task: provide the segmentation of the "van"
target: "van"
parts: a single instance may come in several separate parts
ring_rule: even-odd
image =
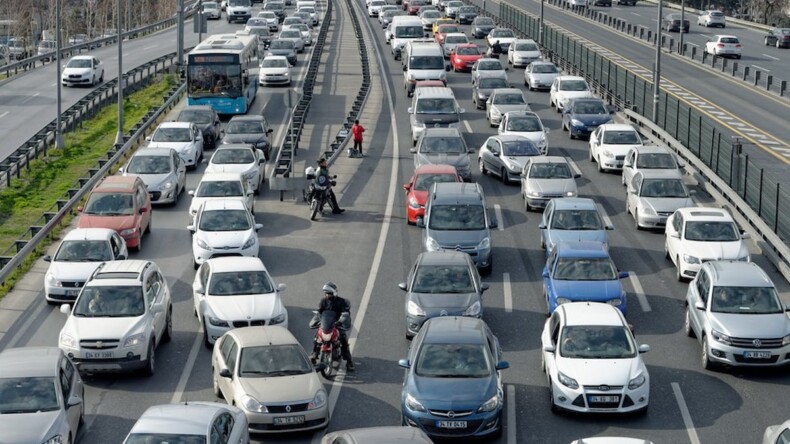
[[[416,82],[420,80],[439,80],[446,84],[447,76],[446,72],[450,70],[450,65],[445,63],[444,54],[441,46],[437,42],[426,40],[412,41],[408,42],[402,59],[404,76],[404,86],[410,98],[413,94]]]
[[[296,10],[298,10],[305,6],[316,8],[317,8],[317,6],[316,1],[308,0],[298,0],[296,3]]]
[[[238,21],[245,24],[249,18],[251,18],[252,5],[250,0],[228,0],[227,9],[226,7],[227,15],[226,13],[228,23]]]
[[[434,183],[426,202],[425,217],[417,217],[417,226],[423,228],[423,251],[459,251],[469,254],[477,267],[484,274],[490,274],[492,267],[492,255],[490,230],[497,227],[497,220],[488,214],[486,199],[481,186],[476,183],[448,183]]]
[[[459,128],[461,121],[461,115],[466,111],[459,107],[454,96],[453,90],[448,87],[420,87],[414,95],[412,105],[408,110],[412,134],[412,141],[414,146],[426,127],[447,128]]]
[[[55,53],[56,49],[57,42],[53,40],[43,40],[39,42],[37,50],[37,56],[44,56],[51,53]],[[41,60],[48,61],[51,59],[48,57]]]
[[[402,51],[409,40],[428,38],[428,33],[424,32],[422,22],[419,17],[411,16],[396,16],[392,18],[391,29],[391,35],[390,44],[392,54],[395,60],[400,60]]]

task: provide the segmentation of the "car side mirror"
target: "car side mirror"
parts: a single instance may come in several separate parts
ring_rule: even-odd
[[[467,152],[467,153],[472,154],[473,154],[477,151],[473,148],[469,148]]]
[[[42,259],[46,262],[50,262],[52,261],[52,257],[49,255],[45,255]]]
[[[414,148],[410,148],[409,152],[412,154],[416,154],[417,153],[417,149],[413,147]]]
[[[189,225],[185,228],[189,231],[194,233],[196,230],[194,225]]]
[[[459,114],[464,114],[465,112],[465,108],[459,108],[458,111]]]
[[[403,188],[407,191],[410,191],[411,189],[411,184],[403,184]]]
[[[669,236],[673,238],[680,238],[680,234],[678,232],[672,231],[674,232],[669,233]]]
[[[640,344],[638,347],[638,351],[640,354],[649,352],[650,350],[650,346],[647,344]]]
[[[507,361],[498,361],[496,365],[496,370],[504,370],[509,368],[510,366],[509,362]]]
[[[321,362],[315,364],[314,367],[315,372],[320,372],[326,369],[327,367],[326,363]]]
[[[270,134],[273,133],[274,130],[272,129],[268,129],[266,132],[266,134]]]
[[[286,284],[284,283],[281,283],[277,284],[277,291],[280,292],[285,292],[287,288]]]
[[[618,275],[619,279],[621,279],[629,277],[629,272],[625,271],[620,271]]]
[[[246,193],[247,196],[252,196],[254,195],[254,191],[252,190],[248,190]]]
[[[425,228],[425,222],[423,217],[418,217],[416,220],[416,226],[420,228]]]
[[[231,378],[231,380],[233,376],[230,370],[226,368],[224,368],[220,370],[219,375],[220,376],[224,378]]]
[[[140,214],[146,213],[148,210],[148,208],[146,207],[141,207],[139,211]]]
[[[545,268],[542,272],[542,277],[545,278],[549,278],[550,276],[549,271],[546,269]]]
[[[410,363],[408,359],[401,359],[398,361],[398,365],[403,368],[408,369],[410,368]]]
[[[201,283],[198,282],[193,284],[193,292],[201,295],[205,294],[205,290]]]
[[[188,190],[187,193],[189,196],[193,196],[194,198],[195,192],[194,190]]]
[[[82,211],[83,213],[84,208],[83,206],[79,206],[77,209],[77,211],[81,213]]]
[[[481,283],[481,292],[484,292],[490,288],[490,284],[486,282],[482,282],[484,283]]]
[[[428,33],[424,33],[424,37],[427,38],[428,38],[430,34]]]
[[[150,136],[146,136],[145,140],[150,142],[152,139],[152,137]]]
[[[605,230],[614,230],[614,226],[612,225],[606,225],[605,228]]]
[[[631,164],[627,162],[625,163],[624,163],[623,167],[626,168],[630,168],[631,166]]]
[[[695,308],[704,311],[706,307],[703,301],[700,300],[695,303]]]
[[[407,284],[408,283],[402,282],[398,284],[398,288],[399,288],[404,291],[407,291]]]
[[[127,259],[127,255],[125,254],[119,254],[114,258],[117,260],[125,260]]]
[[[83,403],[83,399],[79,396],[73,395],[68,398],[66,405],[67,408],[77,406]]]
[[[546,229],[546,224],[542,222],[540,224],[539,222],[538,228],[542,230],[542,229]]]
[[[788,312],[790,312],[790,304],[787,304],[786,308],[785,306],[785,311]]]
[[[118,171],[119,171],[119,173],[123,174],[124,172],[124,167],[120,167]]]
[[[577,179],[581,177],[582,175],[579,173],[574,173],[574,176],[573,174],[574,179]]]
[[[407,113],[411,114],[413,113],[413,109],[414,108],[410,107],[407,109]]]
[[[201,161],[202,164],[206,164],[208,163],[208,159],[204,157]]]
[[[690,191],[689,189],[689,193],[690,195],[694,195],[698,192],[696,190],[692,189]]]
[[[404,72],[408,70],[406,69],[408,69],[406,65],[403,65],[402,67],[402,71],[404,71]]]
[[[490,229],[494,229],[498,227],[498,223],[496,219],[497,218],[492,218],[490,222],[489,223],[489,227]]]
[[[60,312],[64,314],[69,315],[71,312],[71,306],[68,304],[62,304],[60,307]]]
[[[263,228],[263,225],[258,223],[259,224],[255,224],[254,229],[255,227],[255,231],[257,231]]]
[[[263,157],[259,159],[258,164],[260,165],[264,164],[266,160],[265,157]]]
[[[746,232],[742,232],[741,235],[741,239],[747,240],[745,239],[751,239],[751,237],[750,233]]]
[[[555,351],[555,346],[553,345],[547,345],[543,347],[543,351],[549,353],[554,353]]]
[[[498,157],[500,157],[500,152],[492,152],[493,156]]]

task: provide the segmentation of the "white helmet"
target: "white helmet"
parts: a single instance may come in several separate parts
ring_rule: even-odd
[[[323,292],[326,294],[330,294],[333,296],[337,296],[337,285],[331,281],[326,283],[323,287]]]
[[[308,176],[314,176],[315,174],[315,168],[310,166],[305,169],[305,175]]]

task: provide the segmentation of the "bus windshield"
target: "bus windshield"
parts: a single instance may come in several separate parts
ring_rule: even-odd
[[[237,64],[192,64],[188,66],[189,86],[189,95],[196,98],[201,97],[225,97],[236,98],[242,95],[241,84],[242,86],[241,67]]]

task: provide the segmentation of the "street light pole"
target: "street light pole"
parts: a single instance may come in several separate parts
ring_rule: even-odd
[[[545,0],[541,0],[540,6],[539,25],[539,42],[540,46],[544,46],[544,8]]]
[[[184,49],[184,0],[178,0],[177,5],[177,56],[176,60],[177,68],[179,75],[181,74],[182,66],[182,60]]]
[[[681,20],[680,24],[679,51],[680,54],[683,55],[685,51],[683,46],[684,40],[683,32],[685,20],[685,0],[681,0],[681,15],[680,20]]]
[[[661,42],[662,24],[663,0],[658,0],[658,14],[656,38],[656,52],[654,68],[653,85],[653,97],[652,120],[655,124],[658,120],[659,97],[660,91],[660,72],[661,68],[660,64],[661,58]],[[681,21],[681,35],[682,33],[682,23]]]
[[[202,5],[203,0],[198,0],[198,6],[197,13],[195,16],[195,20],[199,21],[198,22],[198,30],[199,35],[198,42],[202,42],[203,24],[204,23]]]
[[[115,140],[115,145],[123,145],[124,143],[123,129],[124,123],[124,97],[123,90],[125,85],[124,78],[124,74],[122,61],[123,23],[123,12],[121,6],[123,0],[117,0],[117,22],[118,42],[117,46],[118,52],[118,79],[117,83],[118,93],[118,98],[117,111],[118,115],[117,132]]]
[[[57,95],[57,113],[56,124],[55,145],[57,149],[63,149],[65,145],[62,133],[61,115],[62,111],[61,92],[62,87],[61,70],[61,47],[62,43],[61,38],[61,0],[57,0],[56,5],[56,73]]]

